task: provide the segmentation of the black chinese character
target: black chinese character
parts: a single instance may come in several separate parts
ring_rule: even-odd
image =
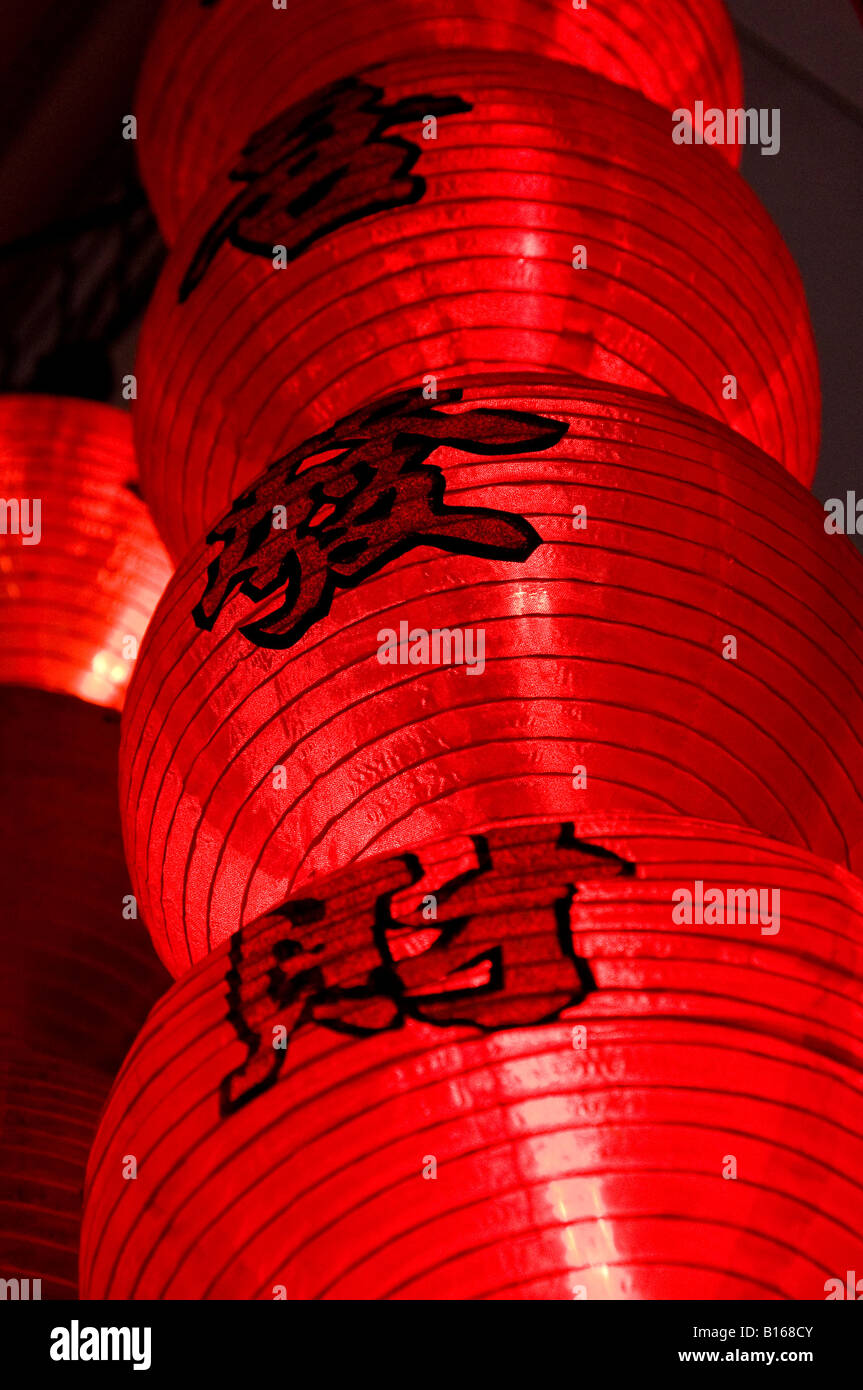
[[[418,202],[426,191],[425,179],[412,172],[422,149],[403,135],[385,135],[392,126],[467,112],[472,107],[459,97],[416,94],[386,104],[383,90],[356,77],[347,77],[289,108],[251,137],[229,178],[244,185],[203,237],[179,288],[179,299],[182,303],[200,282],[220,247],[227,242],[244,251],[272,258],[275,246],[285,246],[288,260],[295,261],[312,244],[334,230],[377,212]]]
[[[554,446],[568,430],[565,421],[513,410],[477,408],[451,415],[405,391],[359,411],[270,466],[262,478],[243,493],[206,540],[222,549],[208,567],[206,591],[192,613],[198,627],[210,631],[234,590],[258,604],[281,593],[280,606],[238,629],[250,642],[267,649],[288,649],[329,612],[336,590],[353,588],[413,547],[430,546],[450,553],[522,563],[535,551],[542,539],[523,516],[477,506],[449,506],[445,501],[445,478],[441,468],[426,461],[438,447],[447,446],[475,455],[496,456],[542,451]],[[441,393],[438,404],[459,401],[462,391],[454,388]]]
[[[350,899],[351,942],[334,932],[324,902],[314,898],[292,901],[232,938],[228,982],[229,1018],[247,1053],[242,1063],[222,1080],[221,1113],[230,1115],[276,1082],[292,1038],[303,1025],[312,1023],[359,1038],[402,1027],[409,1018],[439,1027],[472,1026],[486,1032],[545,1024],[582,1002],[598,988],[590,964],[575,951],[570,914],[582,884],[604,878],[634,876],[635,865],[603,847],[576,839],[571,825],[562,826],[555,842],[539,841],[544,854],[538,869],[534,844],[526,841],[521,830],[466,838],[471,847],[466,866],[440,883],[440,870],[427,870],[418,854],[406,853],[386,865],[392,886],[371,899]],[[421,910],[425,891],[431,889],[444,916],[440,923],[426,921]],[[412,909],[394,912],[394,903],[414,890]],[[284,1046],[272,1046],[272,1027],[284,1028]]]

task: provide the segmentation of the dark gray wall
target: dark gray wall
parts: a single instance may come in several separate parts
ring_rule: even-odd
[[[863,248],[863,27],[850,0],[727,0],[737,28],[743,61],[746,105],[781,109],[781,149],[775,157],[763,156],[751,146],[744,151],[743,172],[775,220],[799,266],[804,281],[818,345],[823,394],[822,449],[814,490],[818,497],[842,496],[850,488],[863,497]]]

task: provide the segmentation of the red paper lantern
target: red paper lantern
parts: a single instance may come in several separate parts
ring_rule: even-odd
[[[754,195],[714,148],[674,144],[670,113],[599,76],[545,60],[453,51],[383,66],[317,94],[258,132],[198,206],[171,255],[146,316],[140,344],[135,426],[143,489],[167,545],[178,559],[268,461],[390,389],[431,387],[471,371],[566,370],[670,396],[726,421],[808,483],[815,472],[820,398],[813,341],[801,281],[781,238]]]
[[[863,883],[813,856],[741,829],[674,818],[591,818],[568,825],[528,825],[450,841],[327,878],[213,951],[157,1005],[117,1079],[88,1166],[81,1266],[83,1296],[100,1299],[446,1298],[823,1299],[826,1279],[856,1265],[863,1206],[862,1013]],[[137,1181],[123,1179],[124,1155],[137,1155]]]
[[[0,396],[0,681],[66,692],[100,705],[121,708],[138,644],[157,600],[170,576],[171,566],[138,491],[129,417],[112,407],[83,400],[31,395]]]
[[[123,853],[116,790],[119,716],[59,693],[19,688],[0,688],[0,879],[4,888],[1,933],[3,968],[0,972],[0,1036],[15,1038],[39,1053],[53,1054],[111,1078],[167,979],[153,952],[133,899]]]
[[[0,1275],[6,1280],[5,1299],[71,1299],[77,1297],[79,1231],[86,1159],[109,1086],[107,1078],[72,1061],[39,1053],[5,1039],[0,1046]]]
[[[426,402],[419,392],[386,398],[274,463],[181,565],[159,605],[141,652],[123,718],[121,809],[132,880],[159,953],[174,975],[313,876],[359,858],[519,815],[560,818],[614,809],[700,816],[742,824],[855,866],[863,853],[863,804],[855,773],[863,724],[863,566],[847,538],[826,536],[819,504],[779,466],[720,424],[665,399],[586,382],[547,385],[517,377],[453,388]]]
[[[661,17],[650,3],[596,4],[577,10],[566,0],[513,0],[506,8],[490,0],[440,0],[432,8],[417,0],[380,0],[366,6],[339,0],[308,9],[293,4],[280,11],[261,0],[174,0],[164,6],[143,67],[136,101],[139,158],[143,179],[168,241],[173,242],[183,221],[226,159],[240,148],[249,134],[285,107],[329,83],[381,61],[442,48],[463,47],[534,54],[576,63],[641,92],[665,108],[694,107],[696,101],[726,109],[741,105],[740,58],[728,18],[719,0],[701,0],[696,10],[684,0],[664,0]],[[727,145],[721,150],[732,163],[739,161],[739,148]]]

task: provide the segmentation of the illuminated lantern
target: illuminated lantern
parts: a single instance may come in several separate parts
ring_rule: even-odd
[[[4,899],[0,937],[4,967],[0,973],[0,1036],[14,1037],[39,1052],[50,1053],[112,1077],[150,1008],[168,983],[137,912],[124,860],[116,793],[116,773],[119,732],[119,716],[62,694],[19,688],[0,688],[0,879]]]
[[[719,0],[701,0],[696,9],[685,0],[663,0],[661,19],[651,3],[590,4],[578,9],[567,0],[515,0],[504,8],[493,0],[441,0],[431,7],[418,0],[378,0],[372,5],[340,0],[309,8],[292,1],[278,10],[264,0],[173,0],[163,7],[143,68],[135,106],[138,117],[138,150],[143,179],[167,240],[173,242],[181,225],[226,158],[240,148],[246,136],[285,107],[325,85],[375,63],[438,48],[461,47],[532,54],[573,62],[639,91],[668,109],[715,105],[723,109],[741,106],[740,63],[731,25]],[[739,147],[723,146],[722,153],[736,164]]]
[[[103,706],[120,708],[143,630],[172,570],[138,490],[129,416],[109,406],[83,400],[33,395],[0,396],[0,682],[34,686],[70,694]]]
[[[78,1289],[78,1247],[85,1165],[109,1084],[104,1076],[64,1058],[50,1057],[4,1039],[0,1043],[0,1278],[5,1280],[5,1298],[23,1300],[74,1299]]]
[[[856,773],[863,722],[863,565],[847,538],[825,535],[823,512],[811,496],[773,461],[716,421],[658,397],[577,381],[546,386],[518,376],[445,389],[429,402],[418,391],[387,397],[272,464],[183,562],[153,616],[122,717],[121,806],[127,855],[139,903],[161,957],[175,976],[286,893],[351,861],[519,815],[554,817],[625,810],[698,816],[750,826],[854,867],[863,855],[863,803]]]
[[[434,389],[468,371],[563,370],[669,396],[726,421],[806,482],[812,481],[817,450],[819,391],[811,328],[799,276],[781,237],[749,188],[714,148],[673,143],[671,115],[623,86],[549,60],[454,52],[399,62],[344,81],[287,110],[254,135],[200,202],[170,256],[146,315],[139,351],[135,432],[144,493],[168,547],[178,560],[269,460],[391,389]]]
[[[450,841],[324,879],[215,950],[157,1004],[114,1085],[88,1165],[81,1261],[82,1294],[94,1299],[668,1298],[823,1299],[827,1274],[856,1267],[862,1214],[863,884],[837,867],[739,828],[672,818],[590,818],[567,824],[523,825]],[[138,1155],[138,1181],[123,1181],[123,1155]]]

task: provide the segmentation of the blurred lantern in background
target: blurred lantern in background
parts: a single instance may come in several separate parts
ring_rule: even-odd
[[[319,88],[381,61],[456,47],[544,56],[579,65],[635,90],[670,110],[702,101],[705,106],[738,107],[741,100],[740,61],[731,25],[720,0],[701,0],[696,8],[685,0],[664,0],[660,18],[650,5],[571,4],[569,0],[513,0],[503,7],[497,0],[438,0],[431,9],[423,0],[377,0],[372,6],[337,0],[312,8],[291,0],[279,7],[257,0],[220,0],[214,5],[195,0],[170,0],[163,7],[143,66],[135,106],[139,123],[139,159],[143,180],[164,233],[171,242],[224,161],[241,147],[249,133]],[[729,145],[722,151],[733,164],[739,160],[739,146]]]
[[[544,385],[523,377],[477,380],[424,401],[421,391],[388,397],[273,462],[180,566],[157,610],[139,659],[123,718],[121,811],[130,870],[158,952],[175,975],[294,888],[353,860],[518,815],[564,817],[615,810],[677,813],[746,824],[844,863],[860,864],[863,804],[852,770],[860,756],[863,563],[848,541],[824,536],[822,511],[804,489],[772,460],[721,424],[666,399],[581,381]]]
[[[55,692],[0,687],[0,870],[4,899],[2,934],[4,969],[0,975],[0,1032],[25,1040],[30,1048],[74,1060],[111,1077],[151,1005],[167,982],[140,920],[123,854],[116,794],[119,717],[114,713]]]
[[[4,968],[0,976],[0,1267],[5,1278],[41,1280],[41,1298],[74,1298],[77,1288],[77,1247],[85,1160],[113,1073],[165,980],[138,915],[123,856],[116,797],[119,710],[146,624],[172,569],[137,489],[129,417],[114,409],[84,400],[24,395],[0,397],[0,489],[3,511],[0,559],[0,871],[3,884],[2,944]]]
[[[5,1278],[40,1278],[42,1299],[74,1297],[77,1289],[77,1244],[86,1157],[113,1075],[148,1011],[168,983],[137,913],[123,856],[116,799],[116,768],[120,721],[116,713],[61,693],[0,686],[0,880],[4,884],[0,937],[4,966],[0,976],[0,1268]]]
[[[3,528],[0,537],[0,681],[59,691],[108,707],[120,709],[141,638],[151,613],[171,573],[170,563],[139,493],[129,417],[115,408],[88,401],[35,395],[0,396],[0,490]]]
[[[0,1252],[4,1280],[29,1281],[18,1289],[20,1299],[73,1300],[78,1292],[78,1254],[83,1184],[87,1157],[108,1087],[106,1077],[75,1061],[37,1051],[16,1039],[0,1038]]]
[[[286,1298],[822,1298],[825,1272],[854,1267],[863,1208],[856,1174],[863,1159],[861,974],[863,970],[863,889],[857,879],[811,855],[737,828],[673,818],[595,817],[465,836],[324,879],[212,952],[157,1004],[118,1077],[91,1156],[82,1244],[82,1292],[89,1298],[261,1299]],[[123,1181],[123,1155],[138,1155],[138,1181]]]
[[[139,350],[135,431],[144,493],[169,549],[177,559],[271,459],[393,388],[433,390],[466,372],[532,369],[547,375],[564,369],[612,383],[668,395],[727,422],[808,483],[815,472],[820,393],[812,335],[800,278],[777,230],[745,183],[714,148],[673,144],[670,113],[590,72],[541,59],[456,51],[384,64],[316,93],[256,131],[199,203],[169,258],[146,316]]]

